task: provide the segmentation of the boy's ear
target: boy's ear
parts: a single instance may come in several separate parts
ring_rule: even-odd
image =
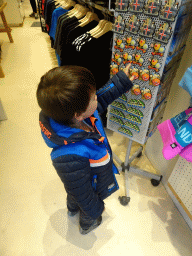
[[[82,114],[75,113],[74,118],[78,121],[82,121],[84,119]]]

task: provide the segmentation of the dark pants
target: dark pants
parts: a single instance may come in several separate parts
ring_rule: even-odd
[[[30,0],[30,3],[34,13],[37,13],[36,1],[34,0]]]
[[[95,220],[85,214],[79,207],[73,198],[68,195],[67,196],[67,206],[69,211],[71,212],[75,212],[79,210],[80,211],[80,215],[79,222],[81,227],[85,229],[89,228],[93,223]]]

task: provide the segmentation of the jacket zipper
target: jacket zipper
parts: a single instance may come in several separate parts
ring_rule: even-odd
[[[96,192],[97,179],[97,175],[95,175],[93,176],[92,185],[93,188]]]
[[[99,97],[100,96],[107,91],[113,87],[114,87],[114,84],[113,83],[111,84],[105,88],[105,87],[102,89],[98,91],[97,96]]]

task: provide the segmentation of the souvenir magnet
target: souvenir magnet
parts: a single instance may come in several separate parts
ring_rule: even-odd
[[[125,111],[127,110],[125,105],[124,104],[117,101],[113,101],[111,105],[115,107],[117,107]]]
[[[125,51],[122,55],[123,59],[124,59],[123,64],[132,63],[132,56],[130,55],[126,52]]]
[[[139,72],[137,68],[132,68],[134,69],[130,69],[129,72],[129,78],[131,78],[131,76],[134,76],[135,79],[138,79],[139,77]]]
[[[127,110],[127,112],[136,116],[142,119],[144,115],[143,114],[139,109],[134,109],[136,108],[129,107]]]
[[[133,55],[135,59],[133,62],[133,64],[138,64],[139,66],[143,66],[142,65],[144,61],[144,60],[145,59],[141,58],[141,54],[137,53],[135,54],[133,54]]]
[[[115,75],[118,71],[119,73],[119,69],[118,65],[114,64],[110,66],[110,74],[113,75]]]
[[[123,125],[124,124],[122,120],[119,118],[115,116],[111,116],[109,120],[118,124]]]
[[[121,127],[117,130],[122,133],[123,133],[132,137],[133,136],[132,132],[128,129],[124,128],[126,127]]]
[[[158,42],[153,42],[155,43],[151,44],[151,48],[152,46],[154,48],[154,52],[152,52],[153,57],[154,55],[158,55],[162,57],[165,50],[165,48],[161,46],[162,45]]]
[[[173,0],[168,0],[165,5],[160,12],[160,16],[159,14],[160,19],[173,22],[174,21],[176,16],[178,12],[178,4],[180,4],[175,2],[177,1]]]
[[[148,60],[151,62],[151,65],[148,66],[149,69],[152,69],[156,71],[157,73],[159,70],[159,69],[161,66],[158,60],[158,59],[153,58]]]
[[[140,50],[144,53],[146,53],[147,48],[148,50],[148,44],[147,46],[146,41],[144,38],[140,38],[136,40],[139,42],[139,46],[136,47],[137,50]]]
[[[150,77],[149,74],[149,70],[145,69],[144,70],[140,70],[139,73],[139,79],[144,81],[148,81]]]
[[[126,41],[125,49],[126,48],[127,49],[128,48],[135,49],[136,40],[135,42],[134,38],[133,40],[131,36],[128,36],[122,40]]]
[[[122,111],[119,110],[114,108],[111,108],[110,113],[113,114],[114,114],[123,118],[125,118],[125,116]]]
[[[115,44],[114,48],[120,50],[120,52],[122,52],[125,46],[122,39],[120,38],[115,38],[114,41],[116,42],[116,46]]]
[[[123,94],[118,98],[120,99],[126,102],[127,102],[127,98],[125,94]]]
[[[155,39],[158,41],[166,43],[168,43],[169,40],[171,36],[171,29],[172,29],[169,25],[169,24],[165,22],[164,24],[160,26],[159,30],[155,33],[154,38]]]
[[[125,24],[125,31],[129,32],[136,35],[138,32],[140,25],[139,21],[135,15],[132,15],[129,20],[128,23]]]
[[[129,105],[133,107],[138,107],[145,108],[145,103],[143,101],[135,99],[131,99],[126,103]]]
[[[119,52],[113,52],[114,58],[112,58],[112,61],[116,63],[118,65],[120,65],[122,62],[121,56]]]
[[[155,86],[159,86],[160,84],[160,75],[156,74],[152,74],[151,76],[150,74],[150,83],[148,84]]]
[[[115,17],[115,23],[113,25],[112,31],[116,33],[123,34],[124,34],[125,25],[123,17],[121,15],[117,15],[119,16]]]
[[[140,86],[138,85],[133,85],[132,90],[131,88],[131,92],[132,94],[137,96],[141,94]]]
[[[129,8],[128,9],[130,12],[141,13],[143,12],[144,0],[131,0],[129,4]]]
[[[139,34],[142,36],[143,36],[147,37],[152,38],[153,34],[154,34],[155,30],[156,27],[154,22],[151,22],[153,21],[149,18],[147,18],[144,22],[140,28]]]
[[[123,12],[127,12],[128,8],[127,10],[128,4],[128,0],[117,0],[115,4],[116,8],[115,9],[118,13],[118,11]]]
[[[159,12],[161,4],[160,0],[148,0],[146,6],[145,4],[144,12],[145,14],[153,16],[158,16],[159,14]]]
[[[140,132],[140,130],[138,126],[137,125],[127,121],[127,122],[124,123],[124,126],[134,130],[138,132]]]
[[[141,125],[141,123],[142,123],[140,118],[139,117],[128,114],[128,115],[125,116],[125,120],[126,119],[134,123]]]
[[[141,91],[142,97],[142,99],[149,100],[152,98],[151,90],[147,88],[143,88]]]

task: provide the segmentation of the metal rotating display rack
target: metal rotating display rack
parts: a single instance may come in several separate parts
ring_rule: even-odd
[[[180,7],[184,1],[180,0],[176,1],[172,0],[167,1],[153,0],[116,0],[116,7],[114,11],[115,21],[113,28],[113,43],[111,65],[111,77],[117,72],[125,67],[129,62],[131,65],[130,78],[134,71],[138,75],[138,79],[133,81],[134,87],[139,89],[141,93],[131,90],[126,93],[116,100],[109,106],[107,116],[107,128],[129,138],[129,142],[126,153],[125,162],[121,161],[118,156],[113,153],[114,160],[120,165],[119,171],[125,171],[125,196],[120,196],[119,198],[121,205],[127,205],[130,201],[129,189],[128,172],[133,172],[144,176],[150,178],[153,186],[158,186],[163,178],[162,175],[157,175],[137,168],[131,165],[134,159],[141,157],[144,145],[149,137],[154,133],[155,129],[162,119],[166,103],[166,98],[170,89],[167,84],[162,83],[163,72],[166,65],[166,61],[169,54],[169,49],[172,41]],[[133,140],[141,145],[138,150],[130,158],[130,154]],[[153,48],[156,43],[160,45],[159,51]],[[159,79],[159,84],[153,84],[153,79]],[[142,38],[145,43],[145,48],[140,45]],[[150,93],[146,99],[144,92]],[[156,63],[151,60],[155,59]]]

